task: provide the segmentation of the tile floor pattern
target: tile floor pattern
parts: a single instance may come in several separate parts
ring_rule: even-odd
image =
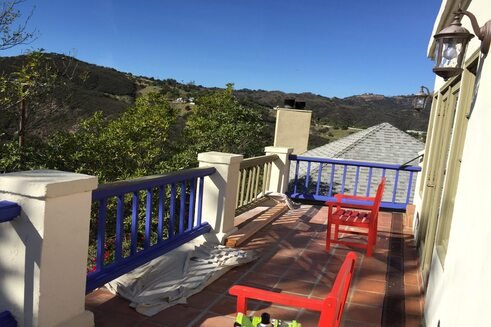
[[[188,299],[188,303],[169,308],[152,317],[142,316],[128,306],[128,302],[102,288],[86,296],[86,308],[94,312],[96,326],[203,326],[224,327],[233,326],[235,311],[235,297],[229,296],[227,291],[232,284],[239,284],[310,297],[323,298],[329,291],[340,266],[349,248],[342,246],[334,246],[330,253],[325,252],[326,207],[304,205],[297,209],[289,211],[267,228],[261,231],[242,248],[260,250],[260,260],[231,270],[204,290]],[[365,257],[362,250],[357,250],[356,270],[347,301],[343,318],[343,326],[421,326],[423,298],[415,246],[404,214],[381,212],[379,220],[379,231],[376,249],[373,257]],[[258,315],[265,311],[277,318],[300,321],[304,327],[317,326],[319,314],[311,311],[293,309],[261,302],[249,301],[249,309]]]

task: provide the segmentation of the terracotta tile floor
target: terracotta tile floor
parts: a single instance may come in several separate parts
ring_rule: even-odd
[[[86,308],[94,312],[96,326],[233,326],[235,311],[235,298],[228,295],[227,290],[232,284],[241,284],[310,297],[323,298],[329,291],[340,266],[349,249],[343,246],[334,246],[329,254],[325,252],[326,208],[304,205],[297,209],[289,211],[267,228],[255,235],[243,248],[259,250],[261,254],[260,259],[247,265],[232,269],[202,292],[189,298],[187,304],[174,306],[152,317],[141,316],[128,306],[128,302],[111,294],[106,289],[100,289],[86,296]],[[356,272],[350,290],[343,318],[343,326],[421,326],[423,299],[420,276],[418,272],[416,251],[410,230],[404,214],[381,212],[379,220],[379,230],[376,250],[373,257],[365,257],[362,250],[357,250]],[[260,302],[249,302],[249,308],[258,314],[265,311],[278,318],[301,321],[303,327],[316,326],[320,315],[310,311],[292,309]]]

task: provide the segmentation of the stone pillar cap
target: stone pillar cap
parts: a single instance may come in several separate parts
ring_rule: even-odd
[[[265,152],[270,153],[291,154],[293,152],[293,148],[288,147],[284,147],[268,146],[269,147],[265,147]]]
[[[238,163],[243,160],[243,155],[239,154],[216,152],[213,151],[211,152],[198,153],[198,161],[201,162],[211,163],[222,164],[231,164]]]
[[[285,111],[301,112],[304,113],[312,113],[312,110],[308,109],[302,109],[288,108],[280,107],[276,110]]]
[[[53,170],[34,170],[30,171],[25,171],[9,173],[0,175],[0,192],[5,192],[37,198],[43,198],[58,197],[73,194],[91,191],[97,188],[98,182],[97,177],[83,174]]]

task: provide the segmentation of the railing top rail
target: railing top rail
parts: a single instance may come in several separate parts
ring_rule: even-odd
[[[255,166],[262,165],[266,163],[271,162],[278,159],[278,155],[274,154],[270,154],[272,155],[267,155],[249,158],[243,160],[240,164],[240,169],[244,169],[249,168]]]
[[[0,201],[0,223],[5,222],[12,220],[19,215],[21,211],[21,207],[16,203],[8,201]]]
[[[354,166],[365,167],[369,167],[385,169],[397,170],[412,171],[417,172],[421,171],[421,167],[417,166],[398,165],[392,164],[385,164],[379,163],[358,161],[346,160],[313,157],[309,157],[293,155],[290,155],[289,158],[290,160],[294,160],[310,162],[325,163],[333,164]]]
[[[214,167],[201,167],[199,168],[195,168],[177,171],[166,174],[149,176],[127,180],[103,184],[99,185],[97,189],[92,192],[92,200],[99,200],[107,197],[119,195],[168,184],[176,183],[199,177],[209,176],[217,171]]]

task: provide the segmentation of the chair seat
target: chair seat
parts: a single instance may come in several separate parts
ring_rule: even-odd
[[[356,246],[366,248],[366,255],[371,257],[377,238],[377,220],[386,180],[384,176],[377,188],[375,197],[366,197],[353,195],[335,194],[335,201],[325,201],[328,208],[328,215],[326,233],[326,251],[330,251],[331,243],[342,244],[348,246]],[[367,243],[352,242],[344,240],[340,240],[340,233],[345,234],[355,234],[367,236]],[[341,226],[356,227],[350,228],[340,229]],[[333,226],[334,228],[334,233],[331,232]]]
[[[337,209],[332,215],[332,223],[346,225],[350,226],[367,227],[370,223],[371,218],[370,217],[370,213],[368,212],[349,210],[341,209]]]

